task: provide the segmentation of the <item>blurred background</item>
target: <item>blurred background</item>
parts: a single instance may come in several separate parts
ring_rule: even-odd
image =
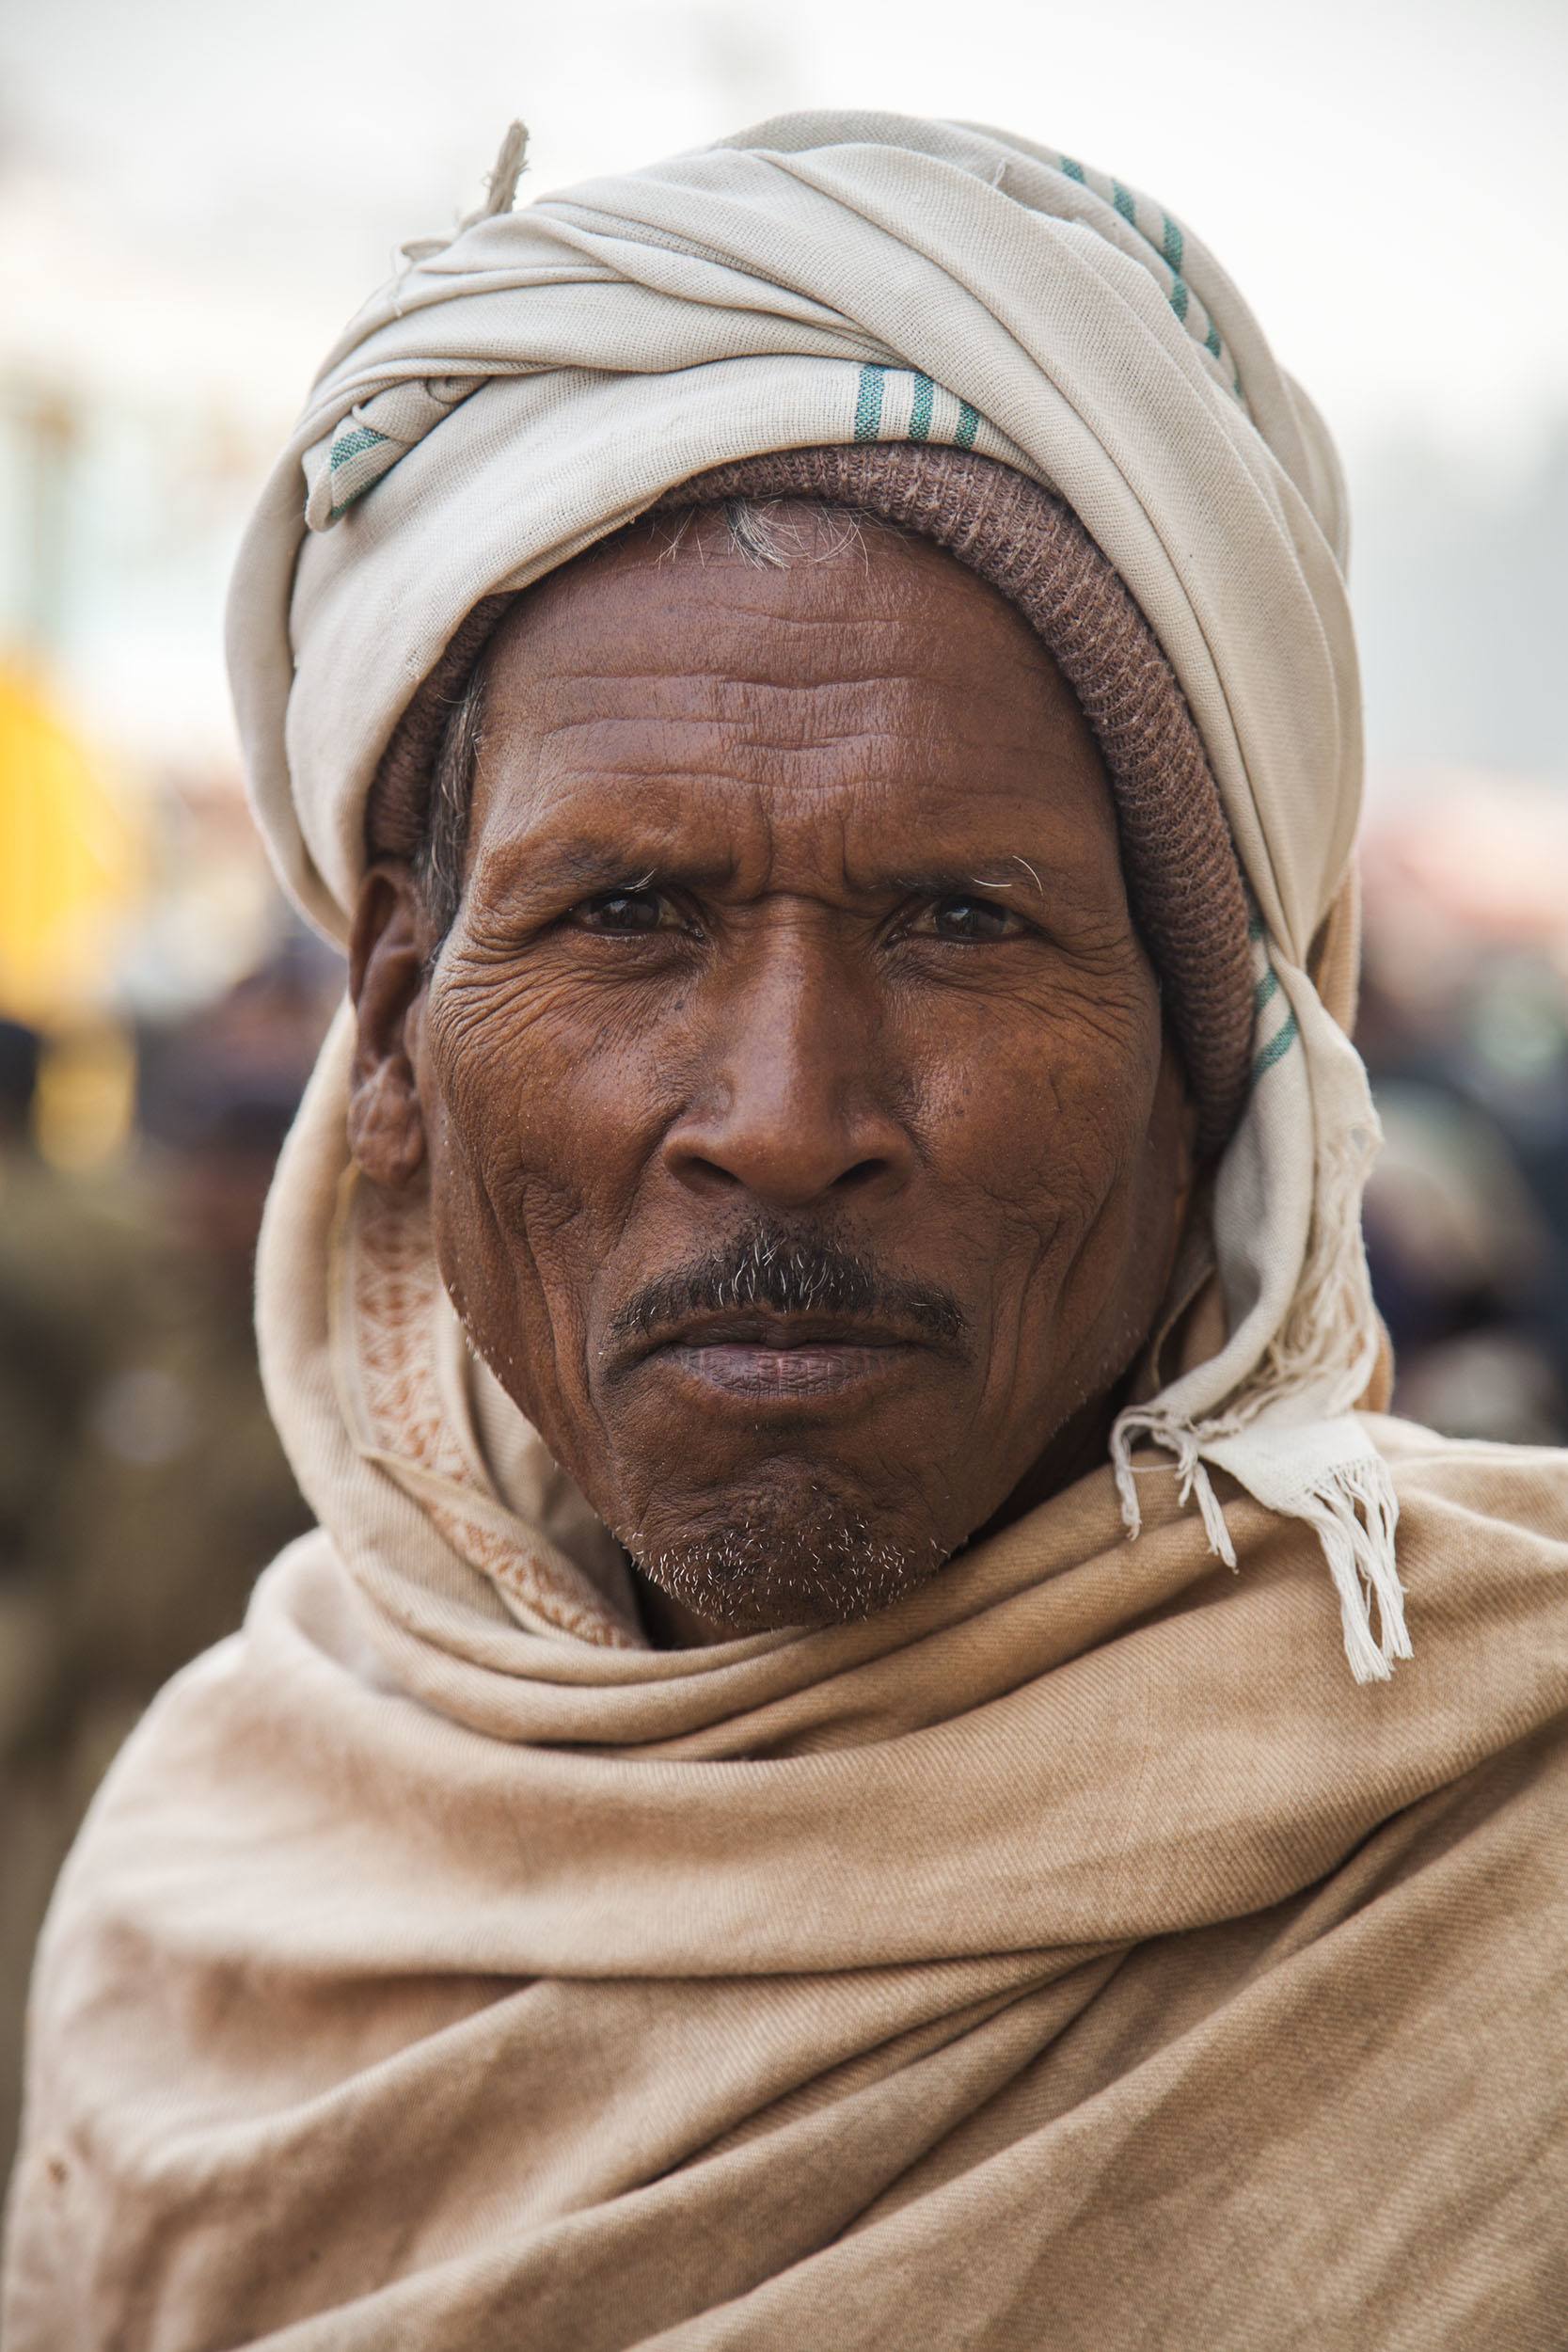
[[[306,1518],[266,1420],[253,1365],[248,1286],[267,1176],[342,974],[278,900],[246,816],[221,664],[221,598],[239,531],[322,352],[410,236],[446,230],[475,201],[509,116],[531,125],[530,193],[691,146],[791,106],[852,104],[989,120],[1056,143],[1154,193],[1215,247],[1338,436],[1351,482],[1370,747],[1364,1043],[1388,1136],[1368,1211],[1376,1282],[1399,1357],[1398,1407],[1456,1434],[1536,1442],[1568,1438],[1568,346],[1558,256],[1568,195],[1568,13],[1558,0],[1334,0],[1265,11],[1243,0],[1122,0],[1114,16],[1025,0],[903,0],[896,29],[828,0],[452,0],[441,10],[381,0],[363,39],[300,0],[214,9],[204,0],[15,0],[0,20],[0,2170],[9,2158],[24,1975],[50,1882],[102,1768],[161,1680],[238,1620],[255,1573]]]

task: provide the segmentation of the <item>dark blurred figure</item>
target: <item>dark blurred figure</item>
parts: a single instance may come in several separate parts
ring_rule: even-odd
[[[1375,1292],[1394,1345],[1396,1369],[1395,1410],[1457,1436],[1528,1444],[1560,1444],[1568,1432],[1562,1369],[1561,1254],[1503,1128],[1451,1082],[1400,1077],[1377,1088],[1386,1142],[1367,1197],[1365,1227]]]
[[[255,1359],[251,1297],[255,1241],[271,1170],[324,1028],[330,980],[323,951],[295,941],[218,1003],[138,1041],[138,1138],[129,1164],[111,1180],[68,1178],[47,1167],[31,1145],[30,1110],[40,1058],[38,1040],[0,1027],[0,1084],[6,1091],[0,1184],[0,1694],[7,1892],[0,1944],[0,2168],[8,2167],[14,2135],[21,2015],[32,1947],[56,1869],[103,1769],[156,1691],[179,1667],[239,1624],[256,1573],[309,1519],[264,1408]]]
[[[34,1030],[9,1020],[0,1021],[0,1571],[8,1579],[35,1551],[34,1536],[52,1487],[52,1440],[73,1428],[79,1417],[81,1368],[72,1359],[70,1330],[61,1328],[51,1290],[55,1276],[48,1229],[55,1191],[33,1147],[32,1119],[41,1058],[41,1041]]]
[[[1358,1042],[1368,1064],[1385,1130],[1385,1146],[1368,1190],[1365,1225],[1375,1292],[1396,1350],[1395,1409],[1456,1436],[1529,1444],[1568,1443],[1568,990],[1550,958],[1531,943],[1502,940],[1456,920],[1452,907],[1428,906],[1426,941],[1402,941],[1392,922],[1378,926],[1374,896],[1369,920]]]

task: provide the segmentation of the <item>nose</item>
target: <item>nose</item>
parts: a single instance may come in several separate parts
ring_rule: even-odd
[[[916,1162],[915,1141],[897,1106],[903,1089],[889,1056],[883,1021],[871,983],[847,971],[818,942],[778,943],[707,1005],[701,1061],[688,1103],[664,1137],[664,1165],[689,1189],[717,1197],[748,1194],[760,1205],[779,1210],[801,1210],[849,1198],[880,1199],[902,1187]]]

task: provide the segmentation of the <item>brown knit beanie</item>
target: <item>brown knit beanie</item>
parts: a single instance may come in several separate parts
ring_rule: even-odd
[[[1219,1152],[1235,1127],[1250,1085],[1254,980],[1243,881],[1206,753],[1176,676],[1124,583],[1066,502],[1008,467],[969,452],[908,442],[813,448],[770,453],[713,468],[669,491],[652,511],[662,514],[741,499],[808,499],[869,514],[934,542],[991,584],[1023,613],[1072,688],[1104,758],[1116,804],[1131,908],[1158,972],[1198,1117],[1197,1151],[1204,1159]],[[399,723],[378,770],[366,811],[370,852],[412,856],[425,838],[432,770],[449,712],[514,596],[489,596],[470,612]]]

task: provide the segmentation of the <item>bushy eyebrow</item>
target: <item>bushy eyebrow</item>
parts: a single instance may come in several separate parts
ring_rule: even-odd
[[[1045,891],[1037,868],[1016,854],[1008,863],[1022,868],[1022,874],[993,873],[988,874],[953,868],[885,876],[885,886],[911,897],[939,898],[969,890],[1004,891],[1021,887],[1043,898]]]
[[[635,835],[625,842],[578,837],[509,845],[498,880],[507,896],[530,899],[579,899],[610,891],[676,886],[698,891],[721,886],[735,877],[735,859],[728,854],[700,858]],[[851,891],[870,897],[936,899],[977,890],[1003,892],[1016,890],[1043,900],[1046,890],[1037,867],[1017,853],[1009,857],[969,859],[916,869],[900,866],[845,877]]]
[[[727,879],[734,869],[731,858],[690,860],[641,844],[571,839],[508,845],[502,871],[506,889],[529,896],[588,896],[617,888],[645,887],[657,881],[678,881],[691,887],[711,886]]]

